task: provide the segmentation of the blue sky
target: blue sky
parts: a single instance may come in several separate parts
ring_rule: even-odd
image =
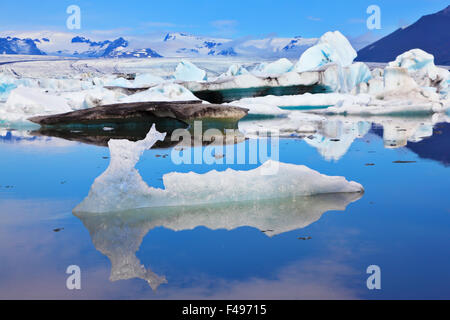
[[[367,6],[374,4],[381,8],[382,29],[376,35],[385,35],[404,25],[411,24],[423,15],[437,12],[449,5],[448,0],[341,0],[306,1],[302,0],[186,0],[173,1],[133,0],[122,1],[100,0],[91,1],[77,0],[18,0],[16,1],[2,1],[0,13],[0,31],[13,30],[57,30],[66,31],[65,24],[67,18],[66,9],[69,5],[77,5],[81,8],[82,18],[82,32],[107,36],[128,35],[143,35],[157,32],[180,31],[201,35],[218,36],[237,38],[248,36],[259,37],[266,35],[316,37],[330,30],[339,30],[350,37],[355,37],[366,33]]]

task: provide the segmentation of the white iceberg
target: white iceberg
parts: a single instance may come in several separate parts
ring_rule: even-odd
[[[324,213],[330,211],[344,211],[349,204],[358,200],[363,196],[359,193],[337,193],[307,197],[283,199],[225,203],[197,206],[150,208],[95,214],[88,212],[74,211],[74,215],[78,217],[89,232],[92,242],[96,249],[109,258],[111,265],[110,281],[115,281],[136,278],[145,280],[155,291],[162,284],[167,282],[164,276],[159,276],[141,262],[136,254],[149,231],[161,227],[175,231],[192,230],[200,226],[213,230],[232,230],[242,227],[255,227],[269,237],[304,228],[319,220]]]
[[[172,172],[163,176],[164,189],[153,188],[148,186],[142,179],[135,166],[144,151],[163,139],[166,135],[157,132],[154,126],[143,141],[133,142],[126,140],[110,140],[109,145],[111,156],[111,161],[109,166],[103,174],[97,178],[92,186],[88,196],[74,211],[79,212],[103,212],[118,211],[136,208],[196,205],[211,203],[234,202],[267,199],[273,199],[334,193],[360,193],[364,191],[363,187],[355,182],[349,182],[343,177],[334,177],[323,175],[302,165],[280,163],[270,160],[256,169],[247,171],[237,171],[229,169],[223,172],[211,171],[205,174]],[[274,168],[278,168],[277,174],[266,175]]]
[[[133,82],[133,87],[138,88],[147,87],[159,84],[164,82],[164,79],[162,78],[149,73],[145,73],[141,74],[137,74]]]
[[[292,71],[294,66],[291,61],[285,58],[282,58],[278,60],[270,63],[262,63],[256,66],[256,67],[253,72],[257,74],[266,75],[278,75],[286,73]]]
[[[175,79],[181,81],[202,81],[206,80],[206,72],[203,70],[199,68],[192,63],[186,60],[182,60],[177,66],[174,75]]]
[[[117,102],[126,103],[136,102],[155,101],[188,101],[199,100],[193,93],[184,87],[180,85],[172,83],[168,83],[166,84],[161,84],[141,92],[128,96],[122,98]]]
[[[13,90],[12,90],[6,102],[2,105],[0,105],[0,120],[7,123],[26,122],[28,118],[40,115],[48,115],[73,111],[66,99],[58,96],[48,94],[43,89],[19,87]]]
[[[343,67],[350,66],[358,55],[346,37],[342,35],[338,30],[334,32],[327,32],[320,38],[317,44],[309,48],[304,52],[295,66],[295,71],[300,72],[316,70],[318,68],[330,63],[335,63]]]
[[[226,103],[226,105],[230,106],[234,106],[249,109],[248,114],[251,115],[274,116],[283,116],[288,114],[289,112],[278,107],[270,104],[260,103],[248,103],[241,101],[234,101],[236,102]]]
[[[117,77],[119,78],[109,79],[106,81],[105,81],[104,85],[108,87],[117,87],[130,88],[134,87],[133,82],[122,77]]]
[[[434,87],[439,91],[446,91],[448,87],[448,80],[450,80],[450,72],[445,69],[436,67],[434,63],[434,56],[420,49],[413,49],[398,56],[395,61],[389,63],[389,67],[397,67],[406,68],[408,72],[416,82],[416,83],[422,87]]]

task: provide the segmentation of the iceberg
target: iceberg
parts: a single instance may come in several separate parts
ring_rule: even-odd
[[[435,87],[438,92],[446,91],[448,87],[448,80],[450,80],[450,72],[445,69],[436,67],[434,63],[434,56],[420,49],[413,49],[398,56],[395,61],[389,63],[389,67],[398,67],[407,69],[409,75],[414,79],[416,83],[422,87]]]
[[[346,37],[342,35],[338,30],[334,32],[327,32],[320,38],[317,44],[307,49],[301,56],[295,67],[295,71],[300,72],[311,71],[330,63],[336,63],[342,67],[346,67],[351,65],[357,56],[356,52]]]
[[[0,120],[7,123],[26,122],[28,118],[38,115],[48,115],[73,111],[66,99],[58,96],[47,94],[44,89],[19,87],[13,90],[12,90],[6,102],[0,108]]]
[[[176,70],[174,74],[175,79],[181,81],[202,81],[206,80],[206,71],[202,70],[189,61],[183,60],[177,65]]]
[[[228,68],[227,72],[222,75],[225,77],[232,77],[241,75],[249,73],[247,69],[241,65],[239,64],[233,64]]]
[[[9,96],[10,92],[17,87],[15,84],[11,83],[0,83],[0,102],[5,102]]]
[[[121,98],[118,102],[125,103],[137,102],[156,101],[195,101],[199,100],[193,93],[184,87],[180,85],[172,83],[168,83],[166,84],[161,84],[144,91],[128,96]]]
[[[322,83],[328,87],[334,92],[338,92],[349,93],[359,85],[367,82],[372,79],[372,74],[368,66],[364,63],[361,62],[357,62],[347,67],[342,67],[336,64],[328,67],[323,73]]]
[[[165,81],[164,80],[164,79],[160,77],[153,75],[149,73],[143,73],[145,74],[140,74],[136,75],[134,82],[133,80],[133,85],[136,89],[137,88],[147,87],[159,84]]]
[[[266,75],[278,75],[286,73],[292,71],[294,66],[291,61],[285,58],[282,58],[274,62],[268,63],[262,63],[257,66],[256,67],[253,72],[257,74]]]
[[[278,107],[270,104],[258,103],[247,103],[240,101],[228,103],[226,105],[230,106],[234,106],[244,108],[249,110],[248,113],[250,115],[274,116],[283,116],[288,114],[289,112]]]
[[[162,141],[166,135],[156,131],[154,124],[144,141],[133,142],[126,140],[110,140],[108,145],[110,150],[111,158],[110,164],[106,171],[95,180],[87,198],[75,208],[75,212],[106,212],[140,208],[174,206],[199,205],[213,203],[234,202],[267,199],[273,199],[335,193],[361,193],[365,190],[359,183],[347,181],[344,177],[326,176],[305,166],[282,163],[270,160],[255,169],[247,171],[237,171],[229,169],[223,172],[211,171],[205,174],[172,172],[163,176],[164,189],[149,187],[144,181],[135,167],[144,151],[152,146],[158,141]],[[268,175],[274,168],[278,169],[277,174]]]

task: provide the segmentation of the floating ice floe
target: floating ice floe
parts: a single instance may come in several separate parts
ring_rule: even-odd
[[[109,145],[111,156],[111,162],[107,169],[101,176],[97,178],[92,186],[88,196],[74,211],[79,212],[101,212],[118,211],[136,208],[174,206],[199,205],[209,203],[215,203],[284,198],[291,197],[335,193],[361,193],[364,189],[359,183],[347,181],[344,177],[334,177],[323,175],[302,165],[285,164],[269,160],[264,164],[256,169],[247,171],[237,171],[229,169],[223,172],[211,171],[205,174],[189,173],[170,173],[163,176],[164,189],[153,188],[148,186],[142,179],[135,167],[144,151],[159,141],[164,140],[165,135],[157,132],[154,126],[143,141],[133,142],[126,140],[110,140]]]
[[[357,54],[346,37],[342,35],[338,30],[334,32],[327,32],[320,38],[317,44],[309,48],[304,52],[295,66],[295,71],[300,72],[315,70],[329,63],[336,63],[342,67],[346,67],[352,64],[357,55]]]
[[[203,70],[199,68],[192,63],[186,60],[184,60],[180,62],[176,68],[174,75],[175,79],[181,81],[202,81],[206,80],[206,72]]]

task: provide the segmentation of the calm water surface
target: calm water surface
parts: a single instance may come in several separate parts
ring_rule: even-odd
[[[280,162],[305,165],[328,175],[339,175],[363,184],[366,191],[362,197],[324,196],[301,199],[294,202],[290,199],[265,202],[138,210],[100,215],[75,215],[71,212],[87,195],[93,182],[109,165],[109,148],[48,137],[32,137],[23,132],[2,130],[0,136],[0,298],[58,298],[67,299],[96,298],[107,299],[240,298],[299,299],[303,298],[380,299],[450,298],[450,199],[448,195],[450,188],[450,124],[442,123],[415,132],[415,138],[394,137],[379,124],[359,123],[360,133],[344,132],[340,125],[334,131],[301,138],[296,137],[280,139]],[[249,170],[258,166],[192,165],[175,166],[169,157],[156,157],[170,153],[172,149],[153,149],[145,152],[137,167],[149,186],[163,187],[162,176],[172,171],[205,173],[213,169],[222,171],[229,167],[242,170]],[[77,264],[82,270],[82,289],[77,291],[66,290],[66,267]],[[366,268],[377,264],[381,269],[381,290],[368,291]]]

